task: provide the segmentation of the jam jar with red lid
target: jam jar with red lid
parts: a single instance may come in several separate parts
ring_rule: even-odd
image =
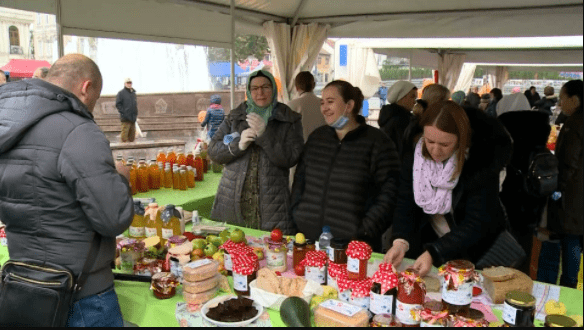
[[[233,274],[234,292],[239,296],[250,296],[250,283],[256,279],[259,267],[258,256],[254,253],[249,254],[237,254],[232,256],[233,264]]]
[[[360,241],[354,241],[350,242],[346,251],[347,257],[347,268],[348,278],[352,280],[362,280],[366,279],[367,275],[368,262],[373,252],[371,247],[367,243]]]
[[[342,277],[337,278],[337,282],[339,295],[339,300],[347,302],[353,305],[358,306],[368,311],[370,307],[370,295],[372,284],[371,278],[367,278],[364,280],[352,280],[344,276],[340,276]]]
[[[372,286],[370,296],[370,312],[375,315],[384,314],[388,314],[395,315],[395,313],[397,294],[398,278],[394,268],[390,263],[381,263],[379,269],[372,278]]]
[[[456,260],[448,262],[439,269],[439,275],[442,276],[442,302],[451,315],[461,312],[468,311],[470,308],[472,300],[473,287],[479,280],[479,275],[475,270],[475,266],[471,262],[464,260]]]
[[[307,251],[305,259],[300,264],[305,267],[305,280],[311,280],[319,284],[323,285],[327,285],[327,256],[326,252],[322,251]]]

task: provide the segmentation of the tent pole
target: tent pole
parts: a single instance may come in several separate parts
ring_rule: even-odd
[[[58,57],[60,58],[64,56],[64,44],[62,28],[61,4],[61,0],[55,0],[56,8],[56,25],[57,31],[58,53]]]
[[[409,64],[409,70],[408,79],[410,83],[412,80],[412,62],[413,54],[413,50],[410,51]]]
[[[231,68],[231,80],[230,89],[231,109],[233,110],[235,107],[235,78],[235,0],[231,0],[230,12],[231,14],[231,50],[230,54]]]

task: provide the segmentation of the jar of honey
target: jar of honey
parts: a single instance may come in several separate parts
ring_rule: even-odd
[[[295,269],[297,265],[299,265],[304,258],[305,258],[307,250],[306,249],[306,243],[302,243],[294,242],[293,247],[293,268]]]
[[[138,168],[138,192],[144,193],[149,191],[149,171],[145,161],[145,159],[141,159]]]
[[[179,189],[184,191],[187,190],[187,174],[186,170],[180,170],[179,187]]]
[[[173,186],[173,180],[171,167],[169,163],[167,163],[166,167],[165,165],[164,182],[164,187],[167,188],[172,188]]]
[[[167,205],[161,215],[162,222],[162,226],[161,231],[162,235],[161,238],[162,244],[166,244],[166,241],[173,236],[177,236],[181,235],[181,225],[180,220],[181,216],[179,211],[175,207],[174,205]]]
[[[354,280],[364,280],[367,276],[367,272],[368,262],[372,254],[372,249],[367,243],[359,241],[352,241],[348,246],[346,251],[347,257],[347,270],[349,279]]]
[[[156,190],[160,189],[160,170],[157,163],[156,164],[156,160],[151,160],[150,166],[149,169],[149,188],[152,190]]]
[[[132,195],[136,195],[138,192],[138,175],[137,171],[134,167],[133,165],[134,165],[132,160],[129,160],[127,166],[131,167],[129,171],[130,175],[129,184],[130,184]]]
[[[453,315],[459,312],[466,311],[469,309],[472,301],[473,285],[479,281],[479,275],[475,270],[475,266],[471,262],[464,260],[455,260],[448,262],[439,269],[439,275],[442,276],[442,302],[447,309],[449,314]]]
[[[150,203],[145,211],[145,236],[150,237],[157,236],[161,238],[162,236],[162,226],[161,211],[157,203]]]
[[[189,166],[187,168],[187,187],[190,188],[195,188],[195,173],[193,167]]]
[[[146,237],[145,232],[145,217],[144,219],[145,209],[140,201],[134,201],[134,215],[132,223],[129,228],[129,236],[133,238],[142,238]]]

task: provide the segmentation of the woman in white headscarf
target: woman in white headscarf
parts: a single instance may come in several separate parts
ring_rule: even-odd
[[[498,116],[504,113],[512,111],[518,111],[531,110],[532,108],[527,98],[524,94],[518,93],[519,94],[514,94],[506,96],[498,102],[496,111]]]
[[[404,132],[410,123],[412,116],[411,112],[416,102],[418,88],[410,82],[404,81],[399,81],[392,86],[388,91],[387,100],[389,104],[382,107],[380,113],[378,122],[381,130],[388,135],[395,144],[399,153],[402,154]]]

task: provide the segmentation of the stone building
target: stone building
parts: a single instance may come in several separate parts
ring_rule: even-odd
[[[33,59],[32,48],[32,40],[31,27],[35,19],[35,13],[24,11],[0,7],[0,66],[4,65],[12,59]]]

